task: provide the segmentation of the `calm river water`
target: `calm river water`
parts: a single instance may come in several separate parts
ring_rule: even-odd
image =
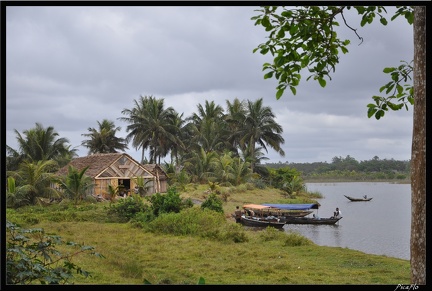
[[[335,225],[284,225],[285,231],[296,231],[319,245],[348,248],[361,251],[365,253],[381,255],[409,260],[410,256],[411,199],[411,184],[395,184],[380,182],[348,182],[346,183],[306,183],[308,191],[318,191],[325,197],[317,200],[321,205],[319,209],[313,211],[323,217],[330,217],[337,206],[340,210],[343,218]],[[368,202],[351,202],[344,195],[361,198],[365,195],[374,198]]]

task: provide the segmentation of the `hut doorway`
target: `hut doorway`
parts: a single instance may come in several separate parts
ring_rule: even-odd
[[[131,183],[130,179],[118,179],[119,192],[120,196],[129,196],[130,194],[130,183]]]

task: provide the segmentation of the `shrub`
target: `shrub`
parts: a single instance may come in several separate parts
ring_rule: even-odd
[[[217,197],[215,193],[211,193],[207,198],[201,205],[201,208],[204,209],[206,208],[217,212],[224,213],[222,200],[218,197]]]
[[[133,195],[124,199],[117,200],[119,201],[110,205],[107,213],[113,221],[123,222],[127,222],[134,218],[137,213],[144,212],[147,208],[142,199],[137,195]]]
[[[286,237],[286,233],[273,227],[267,227],[267,228],[260,232],[259,238],[263,241],[265,242],[275,240],[285,239]]]
[[[154,233],[161,233],[179,235],[197,235],[206,236],[208,233],[213,231],[226,222],[224,215],[220,213],[207,209],[202,209],[198,207],[193,207],[182,210],[180,213],[164,213],[160,215],[155,219],[147,224],[144,229]]]
[[[313,245],[314,243],[310,240],[307,238],[296,232],[292,232],[292,231],[288,233],[286,238],[284,242],[284,246],[298,246]]]
[[[6,261],[6,278],[7,284],[33,284],[37,283],[44,284],[68,284],[74,277],[74,273],[87,277],[92,275],[80,267],[72,263],[72,257],[82,253],[86,253],[102,257],[104,256],[94,252],[93,247],[81,245],[73,242],[65,242],[58,236],[45,234],[43,229],[22,229],[13,223],[7,221],[6,226],[7,230]],[[62,244],[79,249],[70,254],[62,254],[55,247]]]

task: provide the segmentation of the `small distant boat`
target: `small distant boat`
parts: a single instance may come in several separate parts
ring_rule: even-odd
[[[372,197],[368,198],[366,197],[368,196],[366,196],[362,198],[355,198],[345,195],[344,196],[351,201],[355,202],[362,201],[368,201],[372,200]]]

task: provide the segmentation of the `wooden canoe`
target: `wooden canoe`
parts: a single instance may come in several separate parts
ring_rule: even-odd
[[[258,217],[244,216],[244,214],[241,218],[241,222],[244,226],[255,227],[273,227],[278,229],[282,229],[285,224],[284,222],[281,222],[276,219],[271,219]]]
[[[342,217],[336,218],[322,218],[316,219],[318,218],[302,217],[287,217],[283,219],[280,220],[286,224],[305,224],[324,225],[332,225],[337,223]]]
[[[364,201],[368,201],[372,200],[372,197],[368,198],[355,198],[345,195],[344,196],[351,201],[355,202]]]

